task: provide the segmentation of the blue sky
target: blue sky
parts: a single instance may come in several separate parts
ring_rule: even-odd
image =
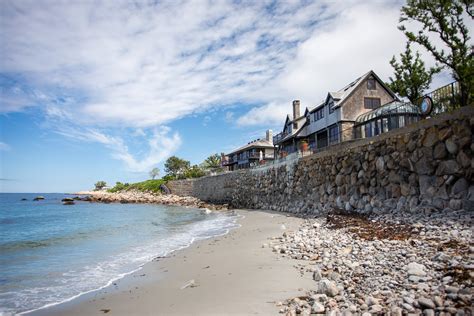
[[[269,127],[278,132],[291,108],[292,99],[301,99],[303,107],[316,105],[328,91],[337,90],[372,68],[386,81],[392,72],[388,60],[404,50],[405,40],[396,27],[401,1],[203,1],[77,1],[67,2],[47,1],[5,1],[0,3],[1,56],[0,69],[0,150],[1,168],[0,192],[70,192],[91,188],[97,180],[131,182],[147,179],[149,170],[157,166],[163,171],[163,161],[171,155],[176,155],[197,164],[213,153],[225,152],[263,135]],[[435,78],[434,85],[450,82],[449,74],[444,73]],[[434,63],[426,52],[420,51],[428,65]]]

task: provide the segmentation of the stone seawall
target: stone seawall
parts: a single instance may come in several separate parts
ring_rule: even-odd
[[[194,180],[192,179],[189,179],[185,180],[176,180],[170,181],[166,184],[167,186],[174,195],[183,196],[194,196],[193,188],[194,184]]]
[[[209,202],[229,203],[239,208],[265,209],[298,213],[320,213],[334,207],[365,213],[381,213],[389,211],[408,211],[444,209],[449,208],[454,210],[461,209],[474,210],[474,140],[474,109],[471,105],[452,114],[444,114],[432,119],[425,120],[408,127],[380,135],[374,138],[345,143],[320,153],[303,158],[295,162],[259,169],[241,171],[187,181],[193,196]]]

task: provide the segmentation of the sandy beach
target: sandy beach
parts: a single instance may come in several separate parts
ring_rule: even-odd
[[[241,227],[231,231],[226,235],[196,242],[188,248],[175,252],[166,258],[160,258],[145,265],[142,269],[119,280],[107,288],[86,294],[69,302],[33,312],[27,315],[208,315],[277,315],[279,310],[275,303],[304,293],[303,289],[311,286],[314,281],[307,275],[302,277],[294,266],[297,261],[293,259],[283,258],[272,251],[271,247],[261,247],[271,242],[270,238],[280,236],[283,232],[297,229],[303,220],[281,214],[259,211],[249,211],[239,210],[238,213],[243,216],[239,221]]]

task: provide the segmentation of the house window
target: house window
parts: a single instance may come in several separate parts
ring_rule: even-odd
[[[317,121],[323,118],[324,118],[324,107],[323,107],[319,109],[314,113],[314,121]]]
[[[332,143],[337,143],[339,140],[339,130],[338,125],[335,125],[329,128],[329,141],[332,145]]]
[[[296,123],[293,123],[293,128],[296,130],[298,127],[298,123],[294,122]]]
[[[364,98],[364,105],[365,109],[374,109],[380,107],[381,103],[381,102],[380,98]]]
[[[374,78],[369,78],[367,81],[367,89],[370,90],[376,90],[376,82]]]
[[[334,112],[335,108],[334,110],[334,101],[332,100],[329,104],[329,112],[330,114]]]

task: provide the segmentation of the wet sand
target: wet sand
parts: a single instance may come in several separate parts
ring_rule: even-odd
[[[159,258],[147,264],[140,270],[127,276],[104,289],[89,293],[69,302],[33,312],[27,315],[277,315],[279,310],[275,303],[305,293],[300,289],[310,287],[314,282],[307,276],[302,277],[294,267],[297,261],[280,257],[268,246],[263,248],[262,244],[271,244],[270,238],[280,236],[286,230],[295,230],[303,220],[277,213],[238,210],[238,213],[245,217],[238,220],[241,227],[230,231],[227,235],[195,242],[191,247],[175,252],[166,258]]]

